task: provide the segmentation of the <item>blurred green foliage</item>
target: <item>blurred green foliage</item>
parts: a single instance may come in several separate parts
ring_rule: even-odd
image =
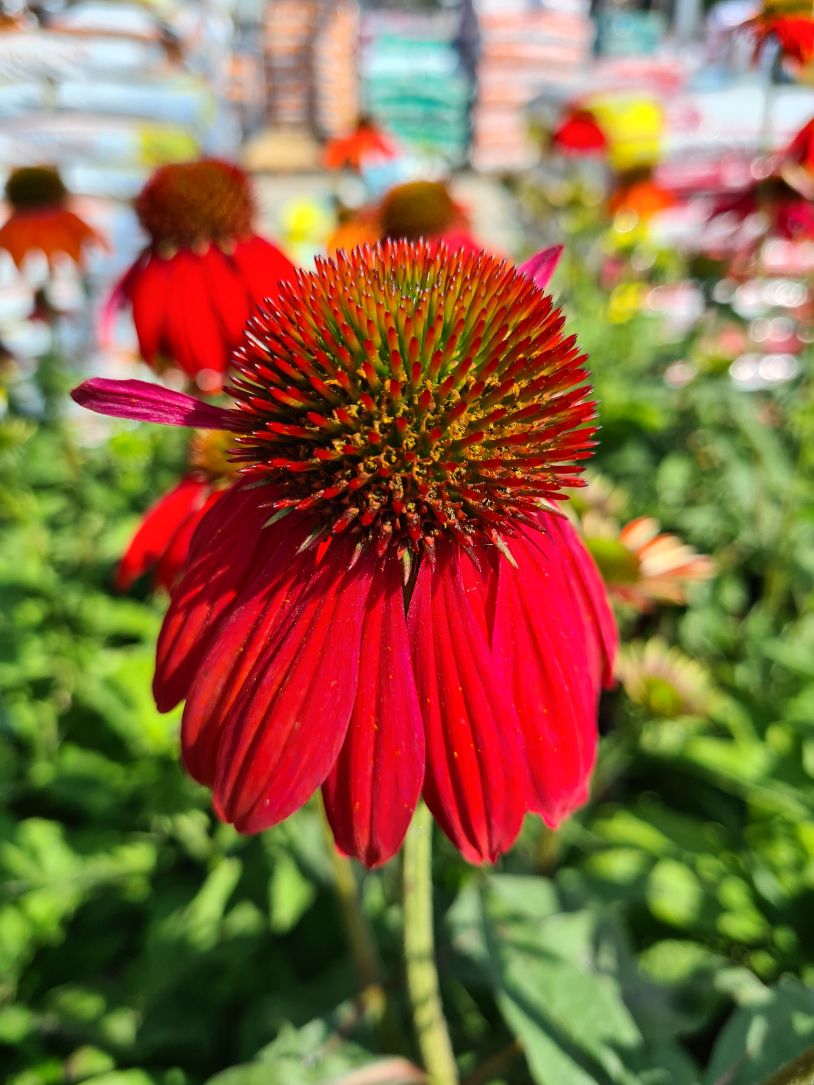
[[[463,1079],[470,1085],[758,1085],[765,1081],[809,1081],[814,1032],[814,521],[814,381],[809,373],[779,392],[743,393],[724,375],[707,374],[681,390],[662,378],[678,347],[662,343],[645,314],[611,325],[603,318],[607,300],[587,272],[572,264],[562,275],[572,323],[590,353],[603,424],[597,467],[627,495],[626,516],[650,514],[717,561],[717,577],[694,590],[689,606],[623,617],[624,638],[660,635],[706,665],[718,694],[709,718],[655,719],[613,690],[602,706],[603,745],[591,804],[554,836],[536,821],[495,871],[473,870],[441,840],[436,854],[439,948],[444,995]],[[43,421],[24,417],[12,407],[0,426],[0,794],[0,1079],[9,1085],[363,1085],[419,1081],[400,964],[399,861],[374,874],[357,871],[360,900],[379,947],[392,1016],[386,1037],[360,992],[337,901],[332,857],[315,806],[261,837],[244,838],[214,821],[205,792],[183,776],[177,753],[178,715],[158,716],[150,696],[152,657],[164,602],[141,590],[119,597],[110,588],[116,562],[142,511],[174,482],[184,463],[185,437],[169,431],[81,420],[74,411]]]

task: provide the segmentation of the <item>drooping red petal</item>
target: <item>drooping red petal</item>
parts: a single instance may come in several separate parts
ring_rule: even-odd
[[[270,514],[264,503],[266,499],[263,491],[236,485],[224,491],[222,496],[202,519],[191,541],[185,570],[173,593],[158,640],[153,691],[159,711],[168,711],[186,696],[191,683],[226,611],[233,605],[239,593],[257,570],[266,566],[276,552],[279,535],[264,531],[263,526]]]
[[[804,167],[811,172],[814,172],[814,118],[812,118],[797,133],[784,152],[784,157],[789,158],[797,164]]]
[[[237,243],[234,253],[231,258],[244,281],[251,297],[257,306],[267,298],[275,298],[279,290],[279,282],[295,278],[296,268],[282,251],[272,244],[259,236],[254,236]]]
[[[423,795],[440,826],[470,862],[493,861],[512,845],[519,831],[526,807],[527,785],[523,739],[510,692],[490,650],[483,613],[485,604],[476,591],[465,587],[460,563],[470,559],[457,549],[438,556],[434,569],[425,560],[419,572],[408,615],[416,680],[425,726],[427,749],[427,772]]]
[[[274,564],[268,584],[257,582],[221,625],[193,683],[185,708],[182,735],[185,765],[196,778],[213,786],[215,811],[242,832],[257,832],[282,820],[299,808],[327,778],[345,738],[357,691],[362,627],[376,564],[371,552],[362,555],[351,569],[354,540],[334,542],[319,565],[312,550],[290,556],[280,576],[278,563]],[[274,534],[286,539],[285,528],[278,525]]]
[[[158,563],[155,574],[155,584],[169,591],[175,584],[183,570],[188,557],[191,541],[202,519],[223,494],[223,489],[209,493],[203,502],[184,522],[174,536]]]
[[[229,431],[238,431],[243,428],[239,412],[213,406],[188,395],[140,380],[116,380],[104,378],[91,378],[72,390],[71,395],[75,402],[89,410],[109,416],[176,426]]]
[[[198,477],[185,477],[146,512],[119,565],[116,577],[116,585],[119,590],[126,590],[137,579],[158,562],[172,546],[174,539],[187,521],[193,519],[204,503],[209,485]]]
[[[136,332],[142,357],[151,366],[161,352],[168,312],[167,301],[167,289],[169,277],[169,261],[156,256],[147,250],[137,260],[119,284],[122,296],[130,301],[133,322]]]
[[[425,749],[423,725],[414,678],[403,601],[401,563],[391,556],[376,573],[376,584],[369,600],[363,628],[359,683],[347,736],[335,764],[322,789],[327,816],[339,848],[372,868],[388,860],[401,847],[424,781]]]
[[[192,377],[206,369],[219,373],[225,370],[229,360],[229,344],[225,342],[216,312],[222,300],[210,295],[202,265],[209,255],[183,250],[177,253],[167,262],[169,270],[163,302],[168,312],[164,330],[165,353]]]
[[[231,350],[235,349],[240,343],[246,324],[254,306],[247,283],[243,279],[233,261],[216,246],[212,246],[202,264],[202,269],[207,281],[207,288],[211,297],[217,300],[217,316],[222,326],[222,333]]]
[[[564,250],[564,246],[556,245],[537,252],[518,268],[520,272],[533,280],[540,289],[545,291],[558,265]]]
[[[802,16],[780,16],[767,19],[764,24],[769,32],[774,33],[778,40],[784,53],[804,65],[808,63],[814,56],[814,19],[807,15]]]
[[[529,807],[553,827],[588,798],[588,782],[595,761],[598,738],[597,723],[599,680],[595,633],[567,553],[561,552],[566,545],[558,535],[521,530],[511,541],[511,550],[519,568],[515,569],[505,560],[500,565],[493,642],[494,651],[505,669],[524,735],[529,775]]]
[[[562,544],[557,553],[566,559],[584,605],[592,644],[591,657],[600,682],[606,688],[611,688],[615,683],[615,665],[619,642],[617,627],[604,582],[594,561],[572,524],[563,517],[546,513],[541,515],[539,522],[544,532]]]

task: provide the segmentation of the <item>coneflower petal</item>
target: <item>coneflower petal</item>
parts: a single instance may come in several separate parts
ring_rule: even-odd
[[[588,619],[585,646],[599,672],[599,679],[605,688],[611,688],[615,683],[615,663],[619,645],[618,629],[608,598],[607,591],[597,566],[578,534],[569,521],[560,516],[543,513],[539,520],[544,532],[561,543],[560,554],[565,557],[570,568],[569,581],[574,584],[584,602]]]
[[[261,304],[268,297],[275,297],[280,282],[294,278],[296,273],[295,267],[282,252],[263,238],[255,235],[236,243],[232,261],[243,277],[251,296],[256,304]]]
[[[229,344],[224,340],[219,322],[214,313],[214,299],[209,293],[201,267],[207,257],[182,249],[168,261],[169,271],[166,287],[168,292],[162,302],[169,314],[165,328],[168,355],[188,374],[193,376],[202,370],[224,371],[229,361]]]
[[[158,561],[155,576],[155,583],[169,591],[177,581],[185,565],[191,541],[201,521],[211,508],[223,495],[224,490],[216,490],[209,493],[202,505],[191,513],[169,541],[163,554]]]
[[[71,397],[80,405],[94,412],[110,416],[174,426],[231,431],[238,431],[243,427],[238,412],[214,406],[190,396],[152,383],[138,380],[119,380],[103,378],[91,378],[72,390]]]
[[[532,280],[542,291],[546,290],[564,252],[564,246],[556,245],[537,252],[523,264],[519,266],[518,270]]]
[[[137,579],[158,562],[181,528],[203,505],[209,487],[203,480],[189,476],[184,478],[148,510],[120,562],[116,577],[116,587],[124,591]]]
[[[235,602],[243,587],[259,571],[268,571],[275,559],[282,540],[280,533],[263,533],[263,526],[269,515],[259,491],[237,485],[228,490],[202,520],[191,542],[184,574],[175,589],[159,636],[153,690],[159,711],[168,711],[184,698],[217,631],[217,626]]]
[[[195,777],[213,785],[215,810],[243,832],[256,832],[279,822],[299,808],[323,782],[335,763],[349,726],[358,684],[362,625],[373,578],[374,560],[369,552],[353,564],[353,542],[347,539],[333,544],[320,563],[311,549],[290,560],[282,576],[272,575],[270,588],[256,581],[254,588],[220,625],[219,632],[195,679],[185,707],[182,738],[186,766]]]
[[[201,263],[202,272],[205,278],[209,298],[218,301],[215,310],[218,318],[223,326],[226,342],[235,345],[239,344],[254,305],[246,283],[231,259],[216,246],[212,246]]]
[[[433,569],[427,560],[421,564],[408,616],[418,692],[424,718],[427,747],[427,767],[424,798],[445,833],[470,862],[492,862],[515,842],[526,808],[526,753],[511,693],[497,667],[488,642],[483,615],[478,612],[477,601],[465,587],[460,564],[471,559],[457,549],[439,556]]]
[[[359,683],[348,732],[338,758],[322,789],[327,813],[339,849],[372,867],[387,861],[399,848],[404,838],[421,791],[424,776],[425,748],[423,725],[411,660],[403,600],[401,563],[391,556],[377,575],[377,582],[369,600],[363,628]]]
[[[500,566],[493,644],[495,654],[510,681],[510,688],[524,735],[529,777],[529,808],[553,827],[587,799],[587,783],[594,764],[598,739],[596,716],[599,688],[599,667],[587,664],[585,646],[595,635],[574,577],[568,571],[568,556],[561,553],[562,542],[554,536],[522,531],[511,542],[518,569],[503,561]]]
[[[166,303],[169,274],[169,262],[148,252],[142,255],[120,282],[119,287],[123,297],[129,299],[133,314],[133,323],[137,334],[141,355],[148,364],[153,364],[160,353],[166,337],[166,325],[170,311]]]

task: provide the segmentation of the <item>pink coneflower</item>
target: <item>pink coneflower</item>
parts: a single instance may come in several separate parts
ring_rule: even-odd
[[[234,408],[218,408],[144,382],[91,380],[73,393],[78,402],[105,414],[227,431],[241,476],[217,501],[197,530],[160,635],[154,691],[162,711],[186,699],[182,735],[184,761],[192,776],[213,789],[216,812],[243,832],[257,832],[291,815],[320,787],[339,848],[375,866],[398,850],[421,793],[446,834],[471,862],[493,860],[513,844],[527,810],[554,825],[585,801],[597,747],[596,712],[600,685],[611,680],[617,635],[598,572],[571,525],[553,509],[590,455],[596,423],[583,357],[540,283],[551,273],[549,258],[530,262],[528,273],[490,255],[455,252],[421,243],[390,242],[325,261],[281,287],[279,298],[255,316],[235,360]]]
[[[248,176],[236,166],[214,158],[164,166],[154,173],[135,202],[135,210],[151,241],[116,287],[111,304],[130,303],[143,360],[158,370],[174,364],[208,392],[219,391],[232,351],[241,340],[248,317],[268,296],[275,296],[280,280],[293,276],[294,267],[281,251],[253,231],[254,203]]]
[[[683,604],[686,600],[686,589],[690,583],[706,580],[714,575],[715,567],[712,559],[695,551],[675,535],[662,532],[659,521],[651,517],[639,517],[620,527],[614,519],[587,511],[582,518],[580,528],[587,547],[597,563],[608,589],[613,597],[642,611],[649,610],[657,603]]]

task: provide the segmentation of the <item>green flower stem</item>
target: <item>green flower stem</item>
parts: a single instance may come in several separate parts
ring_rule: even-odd
[[[432,818],[425,805],[420,802],[405,842],[403,853],[404,890],[403,901],[404,943],[407,987],[418,1043],[430,1085],[458,1085],[459,1079],[453,1051],[441,1002],[439,979],[435,959],[432,896]]]
[[[379,1038],[384,1050],[396,1051],[401,1048],[397,1041],[398,1031],[394,1026],[394,1017],[382,979],[382,969],[374,935],[363,909],[356,875],[352,862],[338,852],[323,807],[320,803],[327,846],[333,867],[334,883],[346,936],[359,980],[361,991],[360,1000],[363,1011],[377,1022]]]

